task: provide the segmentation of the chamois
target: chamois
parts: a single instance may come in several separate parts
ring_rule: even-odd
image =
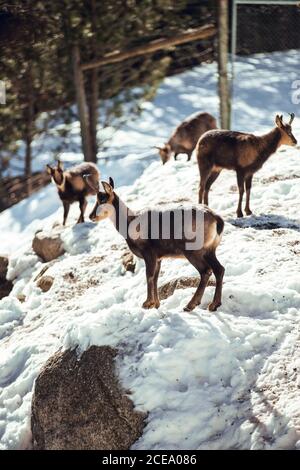
[[[208,113],[202,112],[195,115],[195,114],[187,118],[175,129],[167,143],[165,143],[163,147],[154,146],[158,149],[163,165],[171,158],[173,152],[175,161],[179,153],[187,154],[189,161],[199,139],[202,134],[211,129],[216,129],[217,127],[215,118]]]
[[[247,215],[251,215],[250,202],[250,196],[253,174],[259,170],[270,156],[282,145],[296,146],[297,141],[292,133],[292,129],[291,125],[295,116],[292,112],[289,122],[285,124],[283,122],[283,116],[276,115],[275,121],[276,125],[271,131],[261,136],[256,136],[252,134],[226,130],[214,130],[206,132],[199,140],[197,146],[197,157],[200,175],[199,202],[208,205],[208,194],[211,186],[223,169],[235,170],[236,172],[239,191],[239,200],[237,210],[237,217],[243,217],[242,206],[243,195],[245,186],[246,192],[246,200],[245,211]]]
[[[224,269],[216,257],[215,251],[220,242],[224,224],[222,219],[207,207],[195,206],[189,209],[191,217],[186,225],[184,217],[184,208],[177,207],[166,211],[149,210],[139,213],[132,212],[114,191],[114,183],[111,177],[108,182],[100,182],[105,190],[101,192],[87,176],[87,181],[97,193],[97,203],[90,215],[91,221],[99,221],[109,217],[114,223],[116,228],[124,237],[131,251],[137,256],[144,259],[146,267],[147,287],[147,298],[143,304],[143,308],[158,308],[160,304],[157,288],[157,282],[161,265],[161,259],[169,257],[185,257],[198,271],[201,276],[198,288],[190,301],[184,309],[191,312],[200,303],[211,273],[214,273],[216,280],[216,286],[213,300],[208,307],[210,311],[215,311],[221,304],[222,286]],[[191,247],[189,243],[194,241],[200,234],[201,242]],[[181,235],[177,237],[179,224],[182,228]],[[139,227],[139,230],[134,231],[133,227]],[[163,225],[166,220],[168,225]],[[167,229],[168,236],[164,230]],[[156,230],[155,235],[152,230]]]
[[[81,223],[84,222],[84,214],[87,204],[86,197],[89,195],[95,195],[96,193],[86,181],[83,176],[89,174],[91,179],[96,186],[99,181],[100,175],[99,171],[95,164],[91,163],[82,163],[71,168],[64,172],[62,162],[58,159],[56,168],[46,164],[47,171],[51,176],[57,188],[59,196],[62,202],[64,210],[63,221],[63,225],[65,225],[71,204],[75,202],[79,202],[80,210],[80,216],[77,223]]]

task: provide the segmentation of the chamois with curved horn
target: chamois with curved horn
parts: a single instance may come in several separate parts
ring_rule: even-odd
[[[194,295],[185,308],[186,311],[191,311],[200,303],[212,271],[216,279],[216,286],[213,300],[208,307],[210,311],[215,311],[221,304],[222,286],[224,269],[216,257],[216,249],[220,242],[224,224],[222,218],[209,209],[203,206],[194,206],[189,209],[189,213],[185,212],[184,206],[161,211],[153,209],[138,213],[131,211],[115,192],[113,179],[109,178],[109,183],[101,182],[103,190],[97,192],[97,203],[90,216],[91,220],[96,222],[109,217],[114,223],[116,228],[124,237],[131,251],[137,256],[144,259],[146,267],[147,287],[147,299],[143,304],[143,308],[158,308],[160,304],[157,288],[157,283],[162,259],[167,258],[182,257],[187,259],[198,271],[201,277],[198,287]],[[86,178],[93,190],[97,189],[88,176]],[[181,232],[177,231],[181,227]]]
[[[90,185],[86,183],[85,175],[89,175],[94,187],[98,188],[99,185],[100,173],[95,164],[87,162],[82,163],[64,171],[63,165],[61,161],[57,159],[57,165],[53,167],[49,165],[46,165],[48,172],[57,188],[58,194],[62,202],[64,210],[63,219],[63,225],[65,225],[71,204],[75,202],[79,202],[80,212],[80,216],[77,223],[81,223],[84,222],[84,214],[87,204],[86,197],[89,195],[94,195],[97,193],[97,189],[92,189]]]
[[[277,115],[275,119],[276,126],[269,132],[261,136],[257,136],[253,134],[226,130],[214,130],[206,132],[199,140],[196,148],[200,177],[199,202],[208,205],[208,194],[211,186],[223,169],[235,170],[236,172],[239,191],[239,200],[237,210],[237,217],[243,217],[242,204],[244,190],[246,190],[246,200],[245,211],[247,215],[251,215],[250,202],[250,196],[253,174],[258,171],[272,154],[282,145],[296,146],[297,141],[292,132],[292,123],[295,116],[293,112],[288,123],[283,123],[283,116]]]

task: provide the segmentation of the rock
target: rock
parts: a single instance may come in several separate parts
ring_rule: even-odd
[[[9,295],[13,287],[13,285],[12,281],[4,280],[0,279],[0,299],[1,299]]]
[[[9,260],[7,256],[0,255],[0,280],[6,280],[7,271],[8,265]]]
[[[40,257],[46,262],[51,261],[57,258],[62,255],[65,251],[63,245],[60,234],[61,227],[53,229],[52,231],[40,231],[36,232],[35,236],[32,243],[32,247],[35,253]]]
[[[127,251],[122,255],[122,263],[125,269],[125,271],[133,272],[135,271],[136,263],[134,257],[134,256],[131,252]]]
[[[54,281],[54,277],[45,275],[41,277],[40,277],[36,283],[37,286],[44,292],[46,292],[50,290]]]
[[[183,289],[193,287],[198,287],[200,279],[200,277],[183,277],[176,279],[169,282],[158,288],[158,293],[160,300],[163,300],[169,297],[174,293],[175,289]],[[215,284],[214,280],[210,279],[208,283],[208,285],[215,285]]]
[[[21,293],[22,294],[18,294],[17,297],[17,299],[22,303],[26,301],[26,297],[25,295]]]
[[[0,259],[0,299],[1,299],[9,295],[13,287],[13,283],[10,281],[6,279],[9,260],[7,256],[1,254]]]
[[[50,358],[41,371],[36,381],[32,404],[32,410],[31,423],[34,449],[85,450],[120,450],[129,449],[134,442],[139,438],[143,431],[145,415],[134,410],[133,404],[119,384],[116,373],[114,361],[117,351],[107,346],[98,347],[93,345],[78,359],[75,351],[58,352]]]

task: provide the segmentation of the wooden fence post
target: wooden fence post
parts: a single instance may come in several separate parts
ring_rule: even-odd
[[[230,90],[228,76],[228,44],[229,40],[228,29],[228,0],[219,0],[218,3],[218,77],[219,95],[220,107],[221,127],[224,129],[230,129],[231,125],[231,103]]]

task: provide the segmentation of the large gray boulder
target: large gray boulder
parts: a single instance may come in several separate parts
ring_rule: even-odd
[[[32,404],[32,417],[31,422],[34,449],[88,449],[121,450],[128,449],[139,437],[143,431],[145,415],[134,410],[133,404],[118,382],[115,367],[115,359],[117,351],[107,346],[100,347],[92,346],[78,359],[75,351],[58,352],[50,358],[41,371],[36,381]]]
[[[61,228],[54,228],[50,231],[38,231],[35,235],[32,244],[33,251],[45,262],[51,261],[59,257],[65,252],[61,238]]]

